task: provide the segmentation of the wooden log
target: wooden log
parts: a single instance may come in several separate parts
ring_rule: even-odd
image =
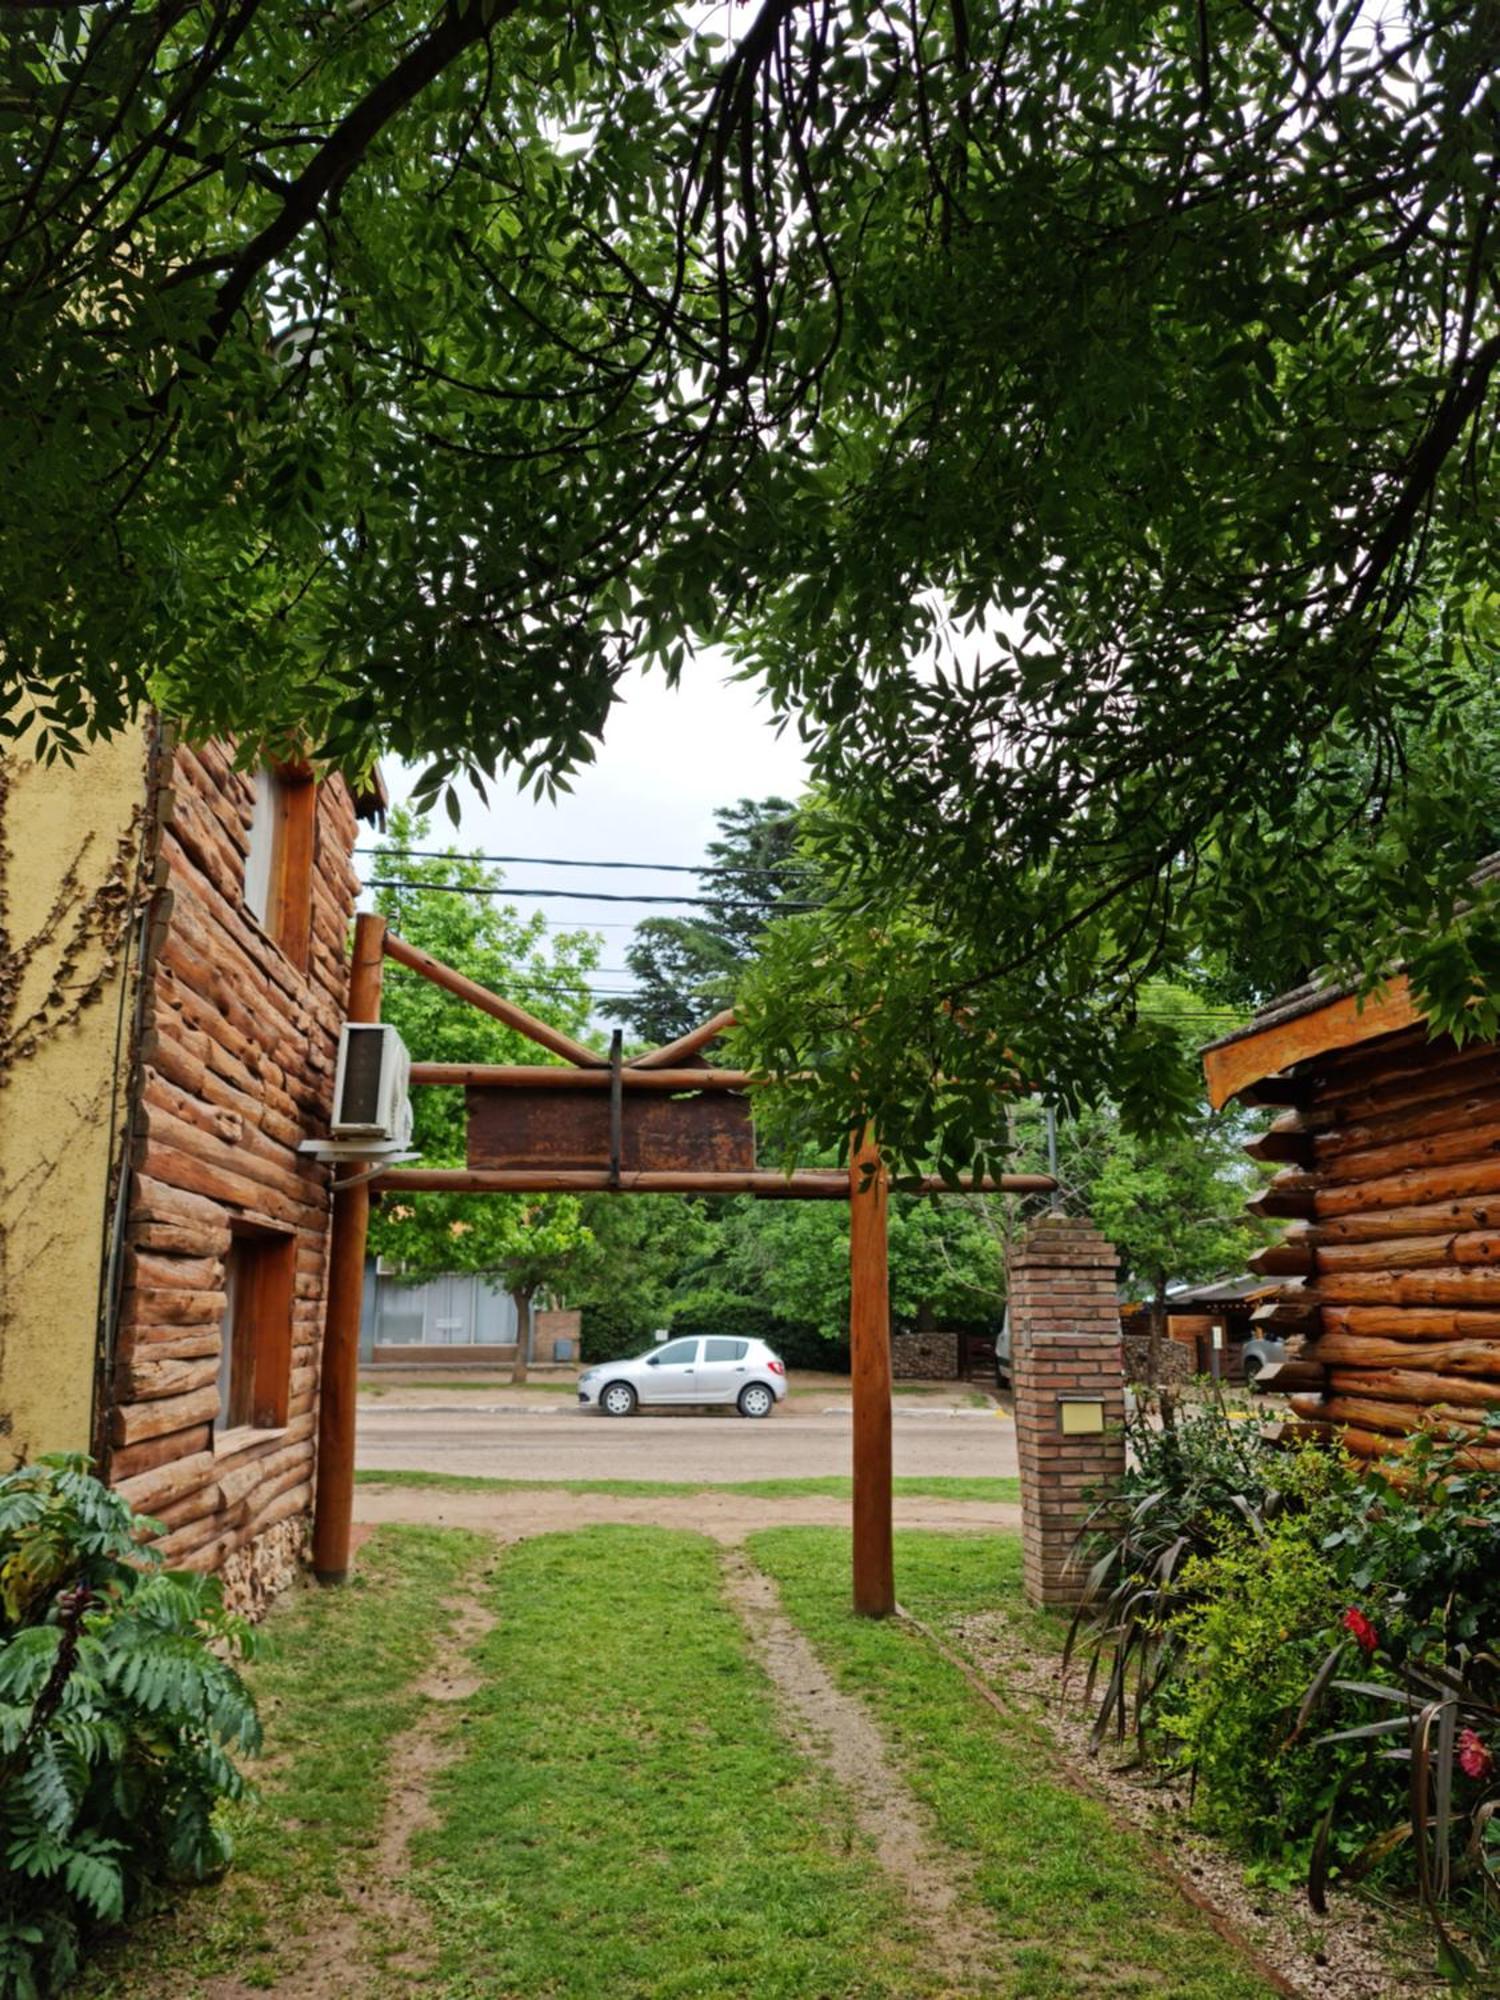
[[[1320,1275],[1315,1286],[1309,1286],[1308,1298],[1324,1305],[1395,1304],[1420,1306],[1451,1305],[1500,1306],[1500,1271],[1493,1268],[1439,1266],[1412,1271],[1334,1270]]]
[[[1500,1377],[1500,1340],[1467,1340],[1441,1341],[1405,1340],[1344,1333],[1327,1333],[1309,1345],[1303,1358],[1324,1365],[1379,1369],[1388,1366]]]
[[[122,1306],[122,1317],[156,1325],[198,1326],[221,1324],[227,1306],[227,1294],[221,1290],[202,1292],[172,1288],[144,1289],[137,1286],[126,1288]]]
[[[322,1582],[341,1582],[348,1574],[352,1523],[360,1326],[371,1185],[353,1166],[339,1170],[344,1184],[336,1189],[330,1246],[329,1283],[322,1353],[313,1549],[314,1572]],[[379,1021],[383,959],[394,943],[381,916],[363,912],[356,921],[348,1003],[350,1021]]]
[[[112,1484],[121,1483],[145,1471],[157,1468],[180,1459],[184,1460],[210,1448],[213,1430],[207,1422],[184,1427],[181,1431],[149,1438],[129,1447],[111,1449],[108,1458],[108,1476]]]
[[[1268,1077],[1339,1048],[1392,1034],[1423,1018],[1404,977],[1397,977],[1381,990],[1368,996],[1330,996],[1322,1005],[1249,1032],[1225,1044],[1205,1050],[1203,1059],[1210,1101],[1216,1109],[1250,1085],[1261,1085]]]
[[[857,1615],[884,1618],[895,1612],[892,1522],[892,1407],[887,1223],[888,1185],[879,1149],[868,1131],[851,1150],[847,1187],[850,1222],[850,1330],[853,1462],[853,1605]]]
[[[110,1415],[110,1434],[113,1445],[125,1447],[211,1421],[219,1414],[220,1400],[217,1386],[211,1385],[186,1395],[170,1397],[147,1403],[116,1407]]]
[[[188,1259],[201,1258],[221,1261],[228,1253],[231,1237],[227,1222],[215,1233],[197,1225],[138,1222],[127,1225],[127,1241],[135,1250],[178,1256]]]
[[[1500,1107],[1500,1056],[1496,1057],[1484,1078],[1471,1078],[1458,1090],[1440,1082],[1435,1093],[1352,1116],[1341,1102],[1332,1102],[1316,1115],[1327,1121],[1316,1135],[1315,1154],[1320,1162],[1387,1144],[1493,1122]]]
[[[158,1509],[155,1516],[164,1532],[158,1539],[158,1545],[169,1535],[194,1522],[224,1515],[220,1494],[216,1484],[209,1483]]]
[[[1500,1406],[1500,1380],[1400,1369],[1382,1371],[1343,1367],[1329,1372],[1329,1386],[1340,1395],[1367,1395],[1426,1407],[1448,1406],[1484,1408]]]
[[[1370,1306],[1332,1306],[1322,1309],[1322,1333],[1366,1335],[1405,1340],[1488,1340],[1500,1338],[1500,1312],[1476,1308],[1460,1309]]]
[[[1312,1165],[1314,1158],[1314,1133],[1300,1113],[1294,1109],[1275,1119],[1265,1131],[1245,1143],[1244,1150],[1250,1157],[1262,1162],[1293,1164],[1304,1168]]]
[[[485,1013],[499,1019],[540,1046],[583,1068],[605,1065],[605,1057],[529,1014],[526,1010],[492,992],[449,967],[426,952],[389,932],[385,933],[385,952],[390,958]]]
[[[209,1292],[220,1291],[223,1276],[221,1260],[212,1257],[165,1255],[137,1248],[130,1259],[130,1279],[139,1289],[179,1288]]]
[[[1500,1199],[1451,1200],[1413,1206],[1354,1212],[1319,1220],[1309,1234],[1317,1249],[1335,1243],[1386,1241],[1415,1235],[1475,1233],[1500,1226]]]
[[[479,1194],[494,1192],[557,1193],[650,1193],[749,1194],[771,1199],[848,1199],[847,1175],[836,1170],[806,1169],[787,1174],[776,1172],[658,1172],[622,1173],[616,1187],[606,1171],[391,1168],[371,1184],[381,1193],[422,1191]],[[1054,1184],[1048,1176],[1015,1174],[989,1178],[968,1177],[954,1190],[935,1175],[902,1184],[902,1192],[938,1194],[949,1192],[1049,1192]]]
[[[1500,1193],[1500,1158],[1476,1162],[1412,1168],[1373,1179],[1342,1185],[1320,1186],[1314,1196],[1313,1212],[1320,1220],[1345,1214],[1403,1207]]]
[[[152,1138],[137,1150],[136,1165],[149,1173],[174,1179],[191,1192],[204,1194],[250,1217],[276,1223],[305,1221],[316,1228],[322,1214],[323,1190],[309,1178],[303,1184],[302,1199],[292,1200],[271,1186],[199,1157],[194,1151],[167,1145]]]
[[[199,1360],[220,1354],[222,1331],[218,1326],[190,1327],[127,1323],[120,1330],[117,1346],[117,1361],[124,1362],[140,1359],[154,1361],[176,1361]]]
[[[116,1482],[115,1489],[136,1512],[152,1515],[190,1493],[216,1485],[217,1463],[213,1451],[209,1450],[174,1458],[162,1465]]]
[[[1299,1299],[1274,1301],[1256,1308],[1251,1317],[1257,1337],[1288,1338],[1299,1334],[1314,1335],[1321,1329],[1321,1315],[1315,1302]]]
[[[735,1025],[735,1013],[733,1007],[720,1011],[679,1038],[644,1054],[633,1057],[626,1068],[639,1070],[670,1069],[684,1057],[695,1054],[721,1036]]]
[[[156,1542],[154,1547],[168,1568],[186,1567],[185,1559],[213,1545],[216,1554],[202,1562],[201,1568],[212,1569],[227,1551],[227,1544],[220,1546],[224,1530],[218,1513],[211,1513],[171,1532]]]
[[[1288,1398],[1288,1406],[1297,1417],[1306,1421],[1325,1423],[1331,1422],[1328,1412],[1326,1395],[1321,1392],[1304,1391],[1291,1394]]]
[[[1317,1182],[1314,1177],[1295,1169],[1289,1169],[1278,1176],[1244,1204],[1250,1213],[1269,1219],[1309,1219],[1316,1213],[1315,1196]]]
[[[115,1391],[118,1400],[127,1404],[186,1394],[217,1381],[219,1362],[217,1353],[205,1358],[132,1359],[121,1363],[115,1370]]]
[[[1500,1071],[1494,1043],[1469,1044],[1460,1050],[1447,1038],[1429,1041],[1419,1034],[1388,1045],[1362,1060],[1353,1059],[1328,1067],[1319,1078],[1316,1101],[1333,1109],[1340,1122],[1351,1124],[1382,1117],[1471,1088],[1483,1089]]]
[[[1254,1376],[1254,1385],[1257,1392],[1283,1394],[1294,1392],[1319,1392],[1324,1388],[1327,1378],[1327,1371],[1321,1364],[1300,1358],[1265,1364]]]
[[[1317,1170],[1324,1185],[1329,1187],[1381,1179],[1408,1172],[1454,1164],[1500,1161],[1500,1125],[1494,1118],[1495,1105],[1491,1103],[1488,1123],[1462,1123],[1455,1128],[1422,1135],[1402,1135],[1381,1145],[1335,1152],[1324,1150],[1317,1159]]]
[[[611,1082],[610,1070],[559,1065],[516,1065],[416,1062],[411,1065],[411,1084],[445,1087],[492,1086],[574,1091],[581,1089],[608,1092]],[[704,1090],[745,1090],[762,1081],[747,1071],[703,1068],[639,1069],[626,1064],[620,1072],[624,1089],[682,1094]]]
[[[226,1229],[223,1211],[216,1201],[180,1186],[154,1178],[146,1173],[138,1173],[132,1183],[130,1209],[132,1219],[198,1227],[216,1234]]]
[[[1308,1237],[1309,1233],[1305,1224],[1296,1224],[1283,1238],[1252,1253],[1246,1260],[1252,1270],[1263,1276],[1307,1277],[1313,1275],[1315,1253]]]
[[[1482,1427],[1472,1421],[1473,1411],[1452,1410],[1447,1405],[1425,1406],[1383,1400],[1367,1396],[1331,1395],[1324,1400],[1322,1413],[1335,1422],[1354,1425],[1370,1430],[1406,1434],[1427,1430],[1440,1437],[1455,1429],[1469,1436],[1478,1435]]]
[[[1389,1272],[1447,1266],[1475,1266],[1500,1264],[1500,1231],[1484,1230],[1443,1235],[1413,1236],[1363,1242],[1326,1244],[1313,1252],[1318,1274],[1366,1271]]]

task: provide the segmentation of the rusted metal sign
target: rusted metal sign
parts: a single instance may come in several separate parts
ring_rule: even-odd
[[[626,1089],[621,1098],[596,1088],[471,1087],[466,1092],[468,1119],[467,1159],[470,1168],[598,1170],[617,1157],[619,1171],[753,1171],[757,1161],[748,1097],[718,1090],[681,1096]],[[612,1133],[612,1109],[618,1122]]]

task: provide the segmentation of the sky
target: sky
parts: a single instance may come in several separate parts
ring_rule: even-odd
[[[571,792],[540,803],[503,776],[490,785],[487,806],[470,786],[462,787],[462,818],[456,833],[442,810],[433,816],[431,844],[505,855],[696,865],[717,833],[713,810],[744,797],[797,796],[807,778],[795,732],[776,733],[768,708],[754,686],[731,679],[724,658],[706,653],[688,662],[675,691],[657,674],[630,673],[609,719],[595,763],[576,775]],[[602,994],[627,988],[624,958],[634,921],[649,914],[673,915],[671,907],[595,901],[590,894],[681,896],[699,893],[697,880],[661,872],[549,867],[530,861],[505,867],[508,896],[524,914],[541,909],[554,929],[599,929],[605,944],[595,984]],[[390,761],[383,767],[394,804],[406,802],[416,771]],[[587,900],[527,896],[527,888],[584,891]]]

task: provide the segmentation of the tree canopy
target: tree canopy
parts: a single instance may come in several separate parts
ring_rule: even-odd
[[[1494,2],[1017,0],[983,9],[765,2],[729,25],[648,0],[390,0],[344,9],[284,0],[103,0],[92,8],[12,7],[0,49],[0,317],[5,437],[0,523],[5,715],[39,705],[47,748],[113,727],[147,693],[200,728],[295,739],[351,763],[383,745],[430,760],[430,783],[500,762],[543,784],[588,757],[628,661],[678,670],[693,644],[725,641],[802,726],[832,817],[824,853],[839,899],[824,946],[878,982],[833,1004],[791,956],[745,1047],[819,1076],[845,1121],[1008,1057],[1069,1090],[1143,1098],[1160,1068],[1140,983],[1244,921],[1294,927],[1299,951],[1362,976],[1406,957],[1441,1023],[1495,1027],[1496,892],[1458,914],[1483,766],[1464,732],[1494,673],[1500,8]],[[958,1092],[911,1141],[982,1152],[986,1113]],[[1446,731],[1452,761],[1411,755]]]
[[[684,1034],[710,1016],[732,1004],[740,972],[749,961],[761,933],[783,905],[797,906],[819,892],[807,862],[798,856],[797,807],[780,797],[755,801],[745,799],[715,812],[721,838],[708,843],[701,908],[690,916],[648,917],[638,923],[624,957],[636,984],[630,997],[606,1002],[601,1011],[620,1020],[644,1042],[659,1046]]]
[[[503,872],[451,851],[445,855],[413,855],[428,839],[427,822],[397,808],[377,853],[376,875],[403,885],[378,888],[375,906],[403,938],[577,1038],[585,1032],[591,1007],[586,975],[599,964],[600,940],[590,932],[548,934],[542,915],[523,916],[502,900]],[[389,1195],[371,1212],[370,1247],[419,1277],[452,1270],[492,1273],[504,1288],[527,1299],[538,1289],[565,1285],[589,1267],[596,1249],[577,1197],[468,1196],[428,1193]],[[533,1042],[403,967],[388,963],[382,993],[382,1019],[397,1029],[415,1060],[492,1063],[548,1061]],[[466,1119],[463,1089],[425,1087],[414,1093],[413,1146],[428,1167],[466,1164]]]

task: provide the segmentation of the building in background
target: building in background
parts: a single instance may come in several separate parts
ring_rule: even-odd
[[[382,800],[296,766],[237,771],[224,745],[184,746],[152,719],[69,765],[38,758],[36,736],[0,760],[0,1432],[0,1464],[59,1450],[87,1451],[134,1505],[163,1522],[162,1550],[174,1564],[223,1570],[233,1598],[253,1603],[290,1570],[310,1507],[331,1201],[329,1169],[298,1152],[303,1139],[326,1134],[347,985],[347,934],[358,886],[352,859],[359,813],[378,814]]]
[[[407,1279],[372,1257],[367,1261],[361,1329],[361,1360],[372,1366],[421,1366],[512,1367],[516,1360],[518,1315],[515,1302],[499,1280],[474,1272],[444,1273],[421,1279]],[[575,1367],[580,1357],[581,1312],[553,1306],[533,1308],[531,1367]]]

